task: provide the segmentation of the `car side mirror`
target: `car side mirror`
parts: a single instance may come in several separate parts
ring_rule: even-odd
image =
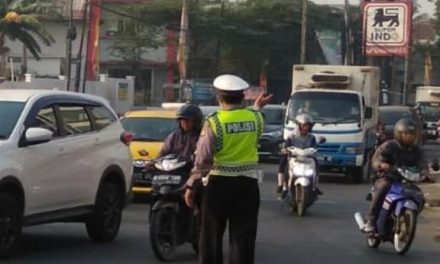
[[[318,141],[318,144],[322,144],[326,143],[326,138],[324,137],[320,137]]]
[[[53,137],[53,132],[47,129],[41,128],[30,128],[26,130],[24,140],[25,138],[25,145],[34,145],[43,143],[51,141]]]
[[[371,119],[373,116],[373,111],[372,107],[366,107],[365,112],[365,119]]]
[[[423,129],[427,129],[428,127],[426,123],[423,124]]]

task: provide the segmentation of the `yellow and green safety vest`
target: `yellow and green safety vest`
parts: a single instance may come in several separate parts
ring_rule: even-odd
[[[234,176],[246,175],[256,171],[256,166],[258,162],[258,151],[257,149],[258,141],[263,131],[263,118],[261,112],[245,109],[238,109],[234,110],[220,110],[210,115],[208,120],[215,137],[215,150],[213,166],[209,175]]]

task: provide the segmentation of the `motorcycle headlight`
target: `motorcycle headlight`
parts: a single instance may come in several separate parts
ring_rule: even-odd
[[[294,175],[299,176],[300,176],[304,173],[303,172],[302,168],[296,167],[294,167],[293,170]]]
[[[133,166],[137,168],[144,168],[146,165],[146,161],[144,160],[134,160],[133,162]]]
[[[314,172],[313,169],[309,169],[311,168],[307,169],[306,169],[304,173],[305,175],[305,176],[309,177],[313,175]]]
[[[172,171],[182,167],[187,163],[184,161],[179,162],[177,159],[168,160],[170,159],[165,159],[161,161],[156,163],[155,162],[155,167],[160,170],[163,171]]]
[[[293,168],[293,172],[295,176],[302,176],[309,177],[313,175],[314,174],[314,170],[312,168],[304,166],[296,166],[294,167]]]

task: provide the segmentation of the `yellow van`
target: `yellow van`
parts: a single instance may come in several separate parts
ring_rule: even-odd
[[[151,110],[133,111],[125,114],[121,121],[126,131],[128,131],[133,135],[133,139],[130,145],[130,150],[133,158],[134,174],[134,185],[132,190],[135,195],[149,194],[151,191],[151,176],[143,172],[146,162],[156,158],[162,147],[164,141],[169,134],[176,130],[177,126],[176,109],[160,109],[156,110]]]

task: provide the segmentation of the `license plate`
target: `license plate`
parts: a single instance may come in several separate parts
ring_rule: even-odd
[[[174,185],[179,184],[180,184],[182,177],[179,175],[156,175],[155,177],[154,175],[152,182],[157,185],[166,184]]]
[[[150,181],[151,181],[151,179],[152,175],[150,173],[146,173],[142,176],[143,180]]]

